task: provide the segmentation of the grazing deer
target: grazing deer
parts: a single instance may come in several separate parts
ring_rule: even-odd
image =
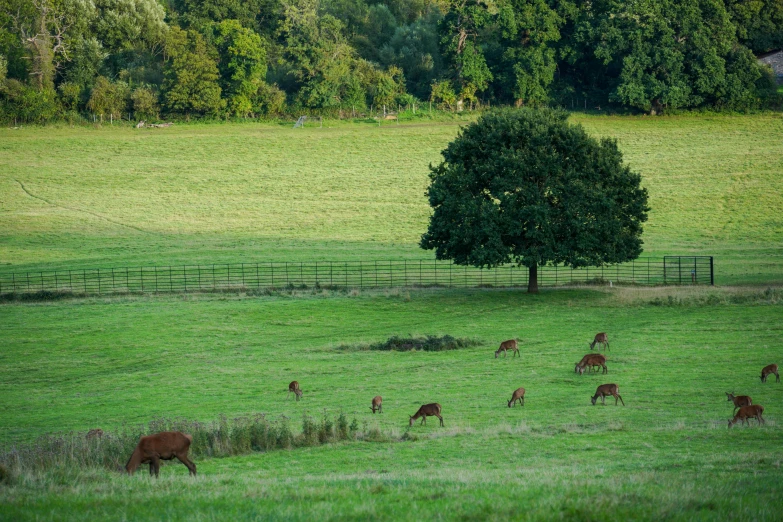
[[[522,386],[513,392],[512,397],[510,401],[508,401],[508,407],[511,408],[518,400],[521,406],[524,406],[524,398],[525,390]]]
[[[293,381],[289,384],[287,397],[289,397],[292,392],[296,395],[295,396],[296,401],[299,401],[300,399],[303,395],[303,393],[300,388],[298,381]]]
[[[373,412],[374,415],[377,409],[379,413],[382,413],[382,398],[381,396],[377,396],[372,399],[372,404],[371,408]]]
[[[426,417],[431,416],[437,416],[440,420],[440,426],[443,427],[444,426],[443,419],[441,415],[441,405],[437,403],[432,403],[430,404],[422,405],[419,409],[414,416],[410,416],[409,426],[413,426],[415,420],[421,417],[422,419],[422,424],[426,424]]]
[[[732,393],[726,393],[727,397],[727,401],[733,402],[734,406],[734,410],[736,413],[736,409],[739,408],[752,405],[752,400],[750,396],[736,396]]]
[[[599,346],[599,352],[602,344],[606,350],[609,350],[609,343],[608,338],[606,333],[596,333],[593,343],[589,343],[591,351],[597,343]]]
[[[150,462],[150,475],[159,476],[160,466],[160,460],[171,460],[175,457],[187,467],[191,475],[196,475],[196,465],[188,459],[187,454],[192,441],[192,436],[179,432],[163,432],[152,435],[142,437],[125,467],[126,471],[132,476],[140,464]]]
[[[778,364],[770,364],[762,369],[761,376],[761,381],[762,383],[766,382],[768,375],[772,374],[776,375],[776,382],[780,382],[780,377],[778,373]]]
[[[596,404],[598,398],[600,397],[603,405],[605,405],[605,397],[612,395],[615,399],[615,405],[617,405],[618,398],[622,402],[623,406],[625,406],[622,398],[619,394],[619,387],[615,384],[604,384],[597,387],[596,393],[591,399],[592,405]]]
[[[497,351],[495,351],[495,358],[498,358],[499,354],[502,350],[505,358],[508,350],[512,351],[512,357],[520,355],[518,347],[518,342],[515,338],[511,340],[508,340],[501,343]]]
[[[98,428],[99,429],[92,429],[87,432],[86,437],[88,441],[92,439],[98,438],[99,439],[103,437],[104,433],[102,429]]]
[[[582,360],[575,364],[575,373],[579,373],[581,376],[584,372],[586,367],[590,367],[591,372],[594,367],[602,367],[604,374],[608,372],[606,365],[606,356],[599,354],[586,354],[582,359]]]
[[[766,423],[762,417],[762,414],[764,410],[763,406],[759,405],[752,405],[750,406],[745,406],[741,407],[732,420],[728,420],[728,428],[731,428],[738,420],[749,425],[749,418],[756,418],[759,424]]]

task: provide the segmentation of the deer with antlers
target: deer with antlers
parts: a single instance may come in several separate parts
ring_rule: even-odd
[[[598,398],[600,398],[602,402],[602,405],[605,405],[605,396],[613,396],[615,399],[615,405],[617,405],[618,398],[622,402],[623,406],[625,406],[622,398],[619,394],[619,387],[615,384],[604,384],[597,387],[596,393],[591,399],[592,405],[596,404]]]
[[[734,406],[734,413],[739,408],[752,405],[752,400],[750,396],[746,396],[742,395],[738,396],[734,395],[734,393],[730,393],[726,392],[727,400],[733,402]]]
[[[734,415],[733,419],[728,421],[728,428],[730,428],[739,421],[742,423],[746,423],[750,426],[749,419],[755,417],[759,425],[766,422],[762,417],[764,409],[762,405],[752,405],[750,406],[744,406],[740,408],[738,412]]]
[[[372,404],[371,408],[374,415],[376,412],[376,408],[379,413],[382,413],[382,398],[381,396],[377,396],[372,399]]]
[[[582,375],[585,370],[588,366],[591,372],[595,368],[600,367],[604,368],[602,373],[608,373],[608,370],[606,366],[606,357],[601,354],[586,354],[582,359],[582,360],[575,364],[575,373]]]
[[[289,398],[292,391],[295,395],[296,402],[297,400],[298,402],[303,395],[302,389],[301,391],[298,381],[293,381],[289,384],[287,397]]]
[[[762,383],[766,382],[768,375],[774,374],[776,377],[776,382],[780,382],[780,377],[778,373],[778,364],[770,364],[762,369],[761,376],[761,381]]]
[[[591,351],[595,345],[599,345],[599,352],[602,345],[607,350],[609,350],[609,343],[608,338],[606,333],[602,332],[595,335],[593,342],[589,344]]]
[[[525,388],[521,387],[513,391],[512,397],[510,401],[508,401],[508,407],[510,408],[515,405],[516,402],[519,401],[521,406],[524,406],[524,402]]]
[[[138,444],[125,467],[128,474],[133,475],[140,464],[149,462],[150,466],[150,475],[158,478],[160,469],[160,461],[176,458],[188,468],[191,475],[196,475],[196,465],[187,458],[188,451],[193,439],[190,435],[179,432],[162,432],[153,435],[141,437]]]
[[[410,415],[409,426],[413,426],[414,421],[419,418],[423,418],[421,424],[426,424],[426,417],[431,416],[435,416],[439,418],[441,427],[444,427],[443,419],[441,415],[441,405],[437,403],[432,403],[430,404],[422,405],[416,413],[415,415],[411,416]]]
[[[505,358],[507,355],[507,351],[512,351],[512,357],[520,355],[518,347],[518,339],[511,339],[501,343],[499,348],[495,352],[495,358],[498,358],[500,352],[503,352]]]

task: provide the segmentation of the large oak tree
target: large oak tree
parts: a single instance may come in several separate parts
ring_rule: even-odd
[[[529,268],[529,292],[538,292],[537,267],[550,263],[579,267],[624,262],[637,258],[642,251],[642,224],[647,218],[647,190],[640,187],[641,177],[625,166],[615,141],[605,138],[600,141],[589,136],[580,125],[568,124],[566,113],[557,110],[525,108],[490,112],[465,128],[443,152],[444,161],[430,169],[429,201],[434,210],[428,230],[422,237],[420,247],[435,250],[437,259],[450,259],[461,265],[492,267],[511,262]]]

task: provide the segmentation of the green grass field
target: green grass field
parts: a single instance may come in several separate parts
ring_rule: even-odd
[[[427,519],[569,519],[590,520],[727,518],[777,520],[783,485],[782,383],[760,383],[760,367],[780,359],[780,291],[638,289],[545,291],[537,297],[513,291],[397,291],[338,296],[309,295],[257,298],[211,296],[89,299],[45,304],[1,306],[5,342],[0,369],[3,441],[22,440],[61,430],[111,429],[164,416],[204,421],[255,413],[289,417],[298,431],[300,415],[345,414],[392,437],[392,442],[355,442],[226,458],[197,460],[200,476],[193,480],[181,464],[163,467],[160,482],[151,482],[145,471],[131,479],[109,471],[68,469],[26,475],[9,486],[0,486],[0,518],[128,518]],[[477,338],[481,346],[448,352],[373,352],[337,350],[338,345],[384,340],[391,335],[428,333]],[[607,375],[574,375],[572,366],[588,349],[589,336],[601,329],[611,333]],[[766,426],[726,428],[732,409],[723,392],[749,393],[765,409]],[[440,429],[435,419],[409,430],[419,441],[399,441],[420,403],[441,402],[446,427]],[[590,397],[602,382],[616,382],[627,406],[591,406]],[[493,358],[498,340],[516,336],[521,340],[522,358]],[[526,405],[509,409],[505,403],[518,385],[527,388]],[[306,394],[299,403],[286,397],[287,383],[296,378]],[[373,415],[368,405],[375,394],[384,396],[384,413]],[[675,306],[654,305],[671,295],[677,298]]]
[[[334,123],[332,127],[299,129],[257,124],[185,125],[165,129],[99,128],[0,129],[0,269],[17,271],[69,268],[238,262],[421,258],[433,255],[416,247],[431,212],[424,197],[429,163],[438,161],[441,149],[458,133],[458,123],[442,123],[382,126]],[[644,232],[645,256],[688,254],[716,255],[718,283],[783,282],[783,149],[783,118],[779,115],[744,116],[610,117],[573,115],[593,135],[616,137],[628,163],[641,174],[649,191],[652,211]]]
[[[0,520],[385,520],[780,520],[783,494],[783,383],[759,381],[760,368],[773,362],[783,365],[783,216],[783,119],[779,115],[648,117],[573,116],[593,134],[616,137],[628,163],[643,176],[653,210],[644,233],[645,255],[715,254],[717,288],[564,288],[533,295],[511,290],[300,290],[264,296],[206,294],[96,297],[0,305],[0,454],[48,435],[72,431],[77,438],[97,426],[109,432],[167,417],[203,422],[262,413],[272,420],[286,417],[298,433],[304,416],[344,415],[383,437],[218,458],[196,458],[199,474],[194,480],[180,463],[163,466],[160,480],[151,480],[145,470],[131,478],[108,469],[80,465],[12,468],[10,481],[0,472]],[[268,124],[185,125],[153,131],[124,128],[50,128],[0,129],[0,271],[62,268],[299,260],[306,261],[432,257],[415,246],[430,213],[424,198],[428,168],[459,128],[448,123],[380,126],[336,123],[300,131]],[[479,346],[444,352],[387,352],[340,349],[400,336],[430,334],[476,339]],[[575,375],[572,369],[597,331],[609,332],[608,375]],[[733,410],[724,393],[735,391],[764,406],[765,425],[726,427]],[[409,429],[408,416],[428,401],[442,404],[445,428],[433,419]],[[597,385],[616,382],[627,406],[590,405]],[[522,358],[493,358],[499,341],[518,336]],[[306,395],[298,402],[286,397],[288,382],[298,379]],[[512,390],[526,387],[526,406],[507,408]],[[384,414],[371,414],[370,399],[384,396]]]

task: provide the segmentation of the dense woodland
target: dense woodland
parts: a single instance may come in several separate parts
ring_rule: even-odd
[[[467,110],[486,105],[550,105],[658,113],[673,109],[743,110],[764,108],[780,103],[770,71],[758,63],[754,55],[783,47],[783,0],[279,0],[0,0],[0,120],[37,123],[85,118],[234,117],[273,117],[296,114],[323,114],[349,116],[379,112],[382,108],[428,104],[443,110]]]

